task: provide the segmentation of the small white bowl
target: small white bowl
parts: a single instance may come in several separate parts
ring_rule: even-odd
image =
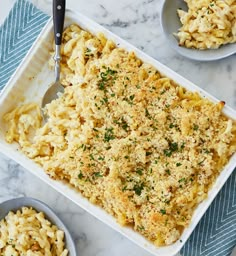
[[[69,251],[69,256],[74,256],[78,255],[77,252],[75,244],[69,231],[60,219],[54,212],[51,208],[44,203],[36,199],[31,198],[27,197],[23,197],[21,198],[17,198],[6,201],[0,204],[0,220],[4,219],[7,214],[11,211],[15,212],[24,206],[28,207],[32,207],[34,209],[38,212],[42,212],[45,214],[45,218],[49,220],[52,224],[56,225],[60,230],[64,231],[65,237],[65,246]]]
[[[221,59],[227,57],[236,53],[236,43],[232,44],[223,45],[218,49],[201,50],[195,49],[190,49],[178,45],[178,40],[174,37],[173,33],[176,33],[181,26],[182,26],[179,18],[177,14],[177,9],[181,8],[187,12],[187,6],[184,0],[165,0],[162,7],[161,14],[161,23],[162,29],[171,47],[177,51],[180,54],[190,59],[201,61],[211,61]]]

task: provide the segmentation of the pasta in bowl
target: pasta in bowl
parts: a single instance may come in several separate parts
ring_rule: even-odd
[[[236,122],[222,114],[224,102],[214,104],[197,93],[190,92],[162,74],[151,65],[143,62],[132,53],[117,47],[112,41],[108,40],[101,34],[95,36],[75,25],[71,25],[64,31],[62,51],[61,81],[65,86],[65,92],[61,97],[47,105],[48,122],[42,126],[39,106],[34,103],[25,104],[14,109],[4,116],[4,120],[8,125],[6,139],[9,143],[18,142],[23,152],[41,166],[51,178],[65,181],[74,186],[81,194],[113,215],[121,225],[128,225],[158,246],[173,244],[189,224],[195,208],[207,195],[216,178],[236,149]]]
[[[0,251],[1,255],[10,255],[14,256],[18,255],[41,256],[39,255],[56,256],[77,256],[75,246],[70,234],[65,226],[50,208],[38,200],[32,198],[22,197],[24,198],[11,199],[0,204]]]
[[[227,57],[236,53],[235,32],[235,1],[188,1],[178,0],[174,1],[168,0],[164,0],[161,13],[161,23],[162,29],[171,47],[176,50],[180,54],[191,59],[201,61],[213,61]],[[187,3],[189,3],[189,9]],[[229,15],[226,14],[228,11]]]
[[[213,1],[211,0],[205,0],[197,1],[185,0],[188,6],[188,10],[187,12],[181,9],[177,10],[182,26],[177,33],[174,33],[179,40],[179,45],[189,48],[194,48],[203,50],[206,49],[216,49],[225,44],[236,43],[236,0],[228,0],[224,1],[218,0]]]

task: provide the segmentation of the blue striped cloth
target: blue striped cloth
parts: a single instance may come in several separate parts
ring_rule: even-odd
[[[234,172],[200,222],[181,252],[181,256],[229,256],[233,248],[236,244],[236,172]],[[36,8],[30,3],[24,0],[18,0],[15,4],[8,17],[0,29],[0,89],[4,87],[11,76],[16,69],[49,18],[48,16]]]
[[[30,48],[49,18],[49,16],[45,14],[34,6],[30,2],[22,0],[18,0],[10,12],[9,15],[0,29],[0,90],[5,86],[7,82],[14,72]],[[4,1],[0,4],[3,5]]]

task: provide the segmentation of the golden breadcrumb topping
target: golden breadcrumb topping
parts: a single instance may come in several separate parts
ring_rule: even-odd
[[[71,25],[65,30],[62,51],[62,82],[65,86],[65,93],[45,107],[49,121],[40,128],[40,109],[35,103],[24,105],[5,115],[5,121],[10,124],[6,138],[9,143],[17,140],[23,152],[42,166],[48,175],[54,179],[65,180],[76,188],[93,203],[99,205],[116,218],[121,225],[128,225],[159,246],[171,244],[179,238],[183,230],[190,222],[195,207],[204,199],[217,176],[236,149],[236,123],[222,114],[223,102],[214,104],[195,93],[188,91],[160,73],[152,66],[141,61],[133,53],[117,47],[102,35],[94,36],[75,25]]]

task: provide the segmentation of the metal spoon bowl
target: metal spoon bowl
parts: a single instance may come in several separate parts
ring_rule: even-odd
[[[42,100],[41,107],[42,109],[49,103],[57,98],[59,94],[64,92],[64,88],[62,84],[61,86],[60,79],[60,58],[61,60],[60,53],[60,47],[61,46],[57,45],[55,47],[55,54],[54,58],[55,62],[55,77],[56,75],[55,83],[52,84],[47,90]]]
[[[181,26],[182,26],[179,18],[177,14],[177,9],[187,10],[187,6],[184,0],[165,0],[162,7],[161,14],[161,23],[162,29],[171,47],[177,51],[180,54],[190,59],[201,61],[212,61],[221,59],[227,57],[236,53],[236,43],[232,44],[223,45],[218,49],[201,50],[195,49],[190,49],[183,47],[178,46],[178,40],[174,37],[173,33],[176,33]]]
[[[43,110],[45,106],[52,101],[58,98],[59,94],[64,92],[64,88],[61,84],[60,82],[56,82],[50,86],[46,92],[42,100],[42,104],[41,107]]]
[[[64,92],[64,87],[61,85],[60,80],[60,63],[61,57],[60,50],[61,46],[62,36],[64,26],[65,8],[65,4],[66,6],[65,0],[53,0],[53,19],[54,27],[55,49],[55,54],[54,58],[55,62],[55,83],[50,86],[47,90],[43,97],[41,104],[42,114],[45,121],[47,120],[47,117],[44,111],[43,111],[46,105],[57,98],[58,98],[59,94]]]

